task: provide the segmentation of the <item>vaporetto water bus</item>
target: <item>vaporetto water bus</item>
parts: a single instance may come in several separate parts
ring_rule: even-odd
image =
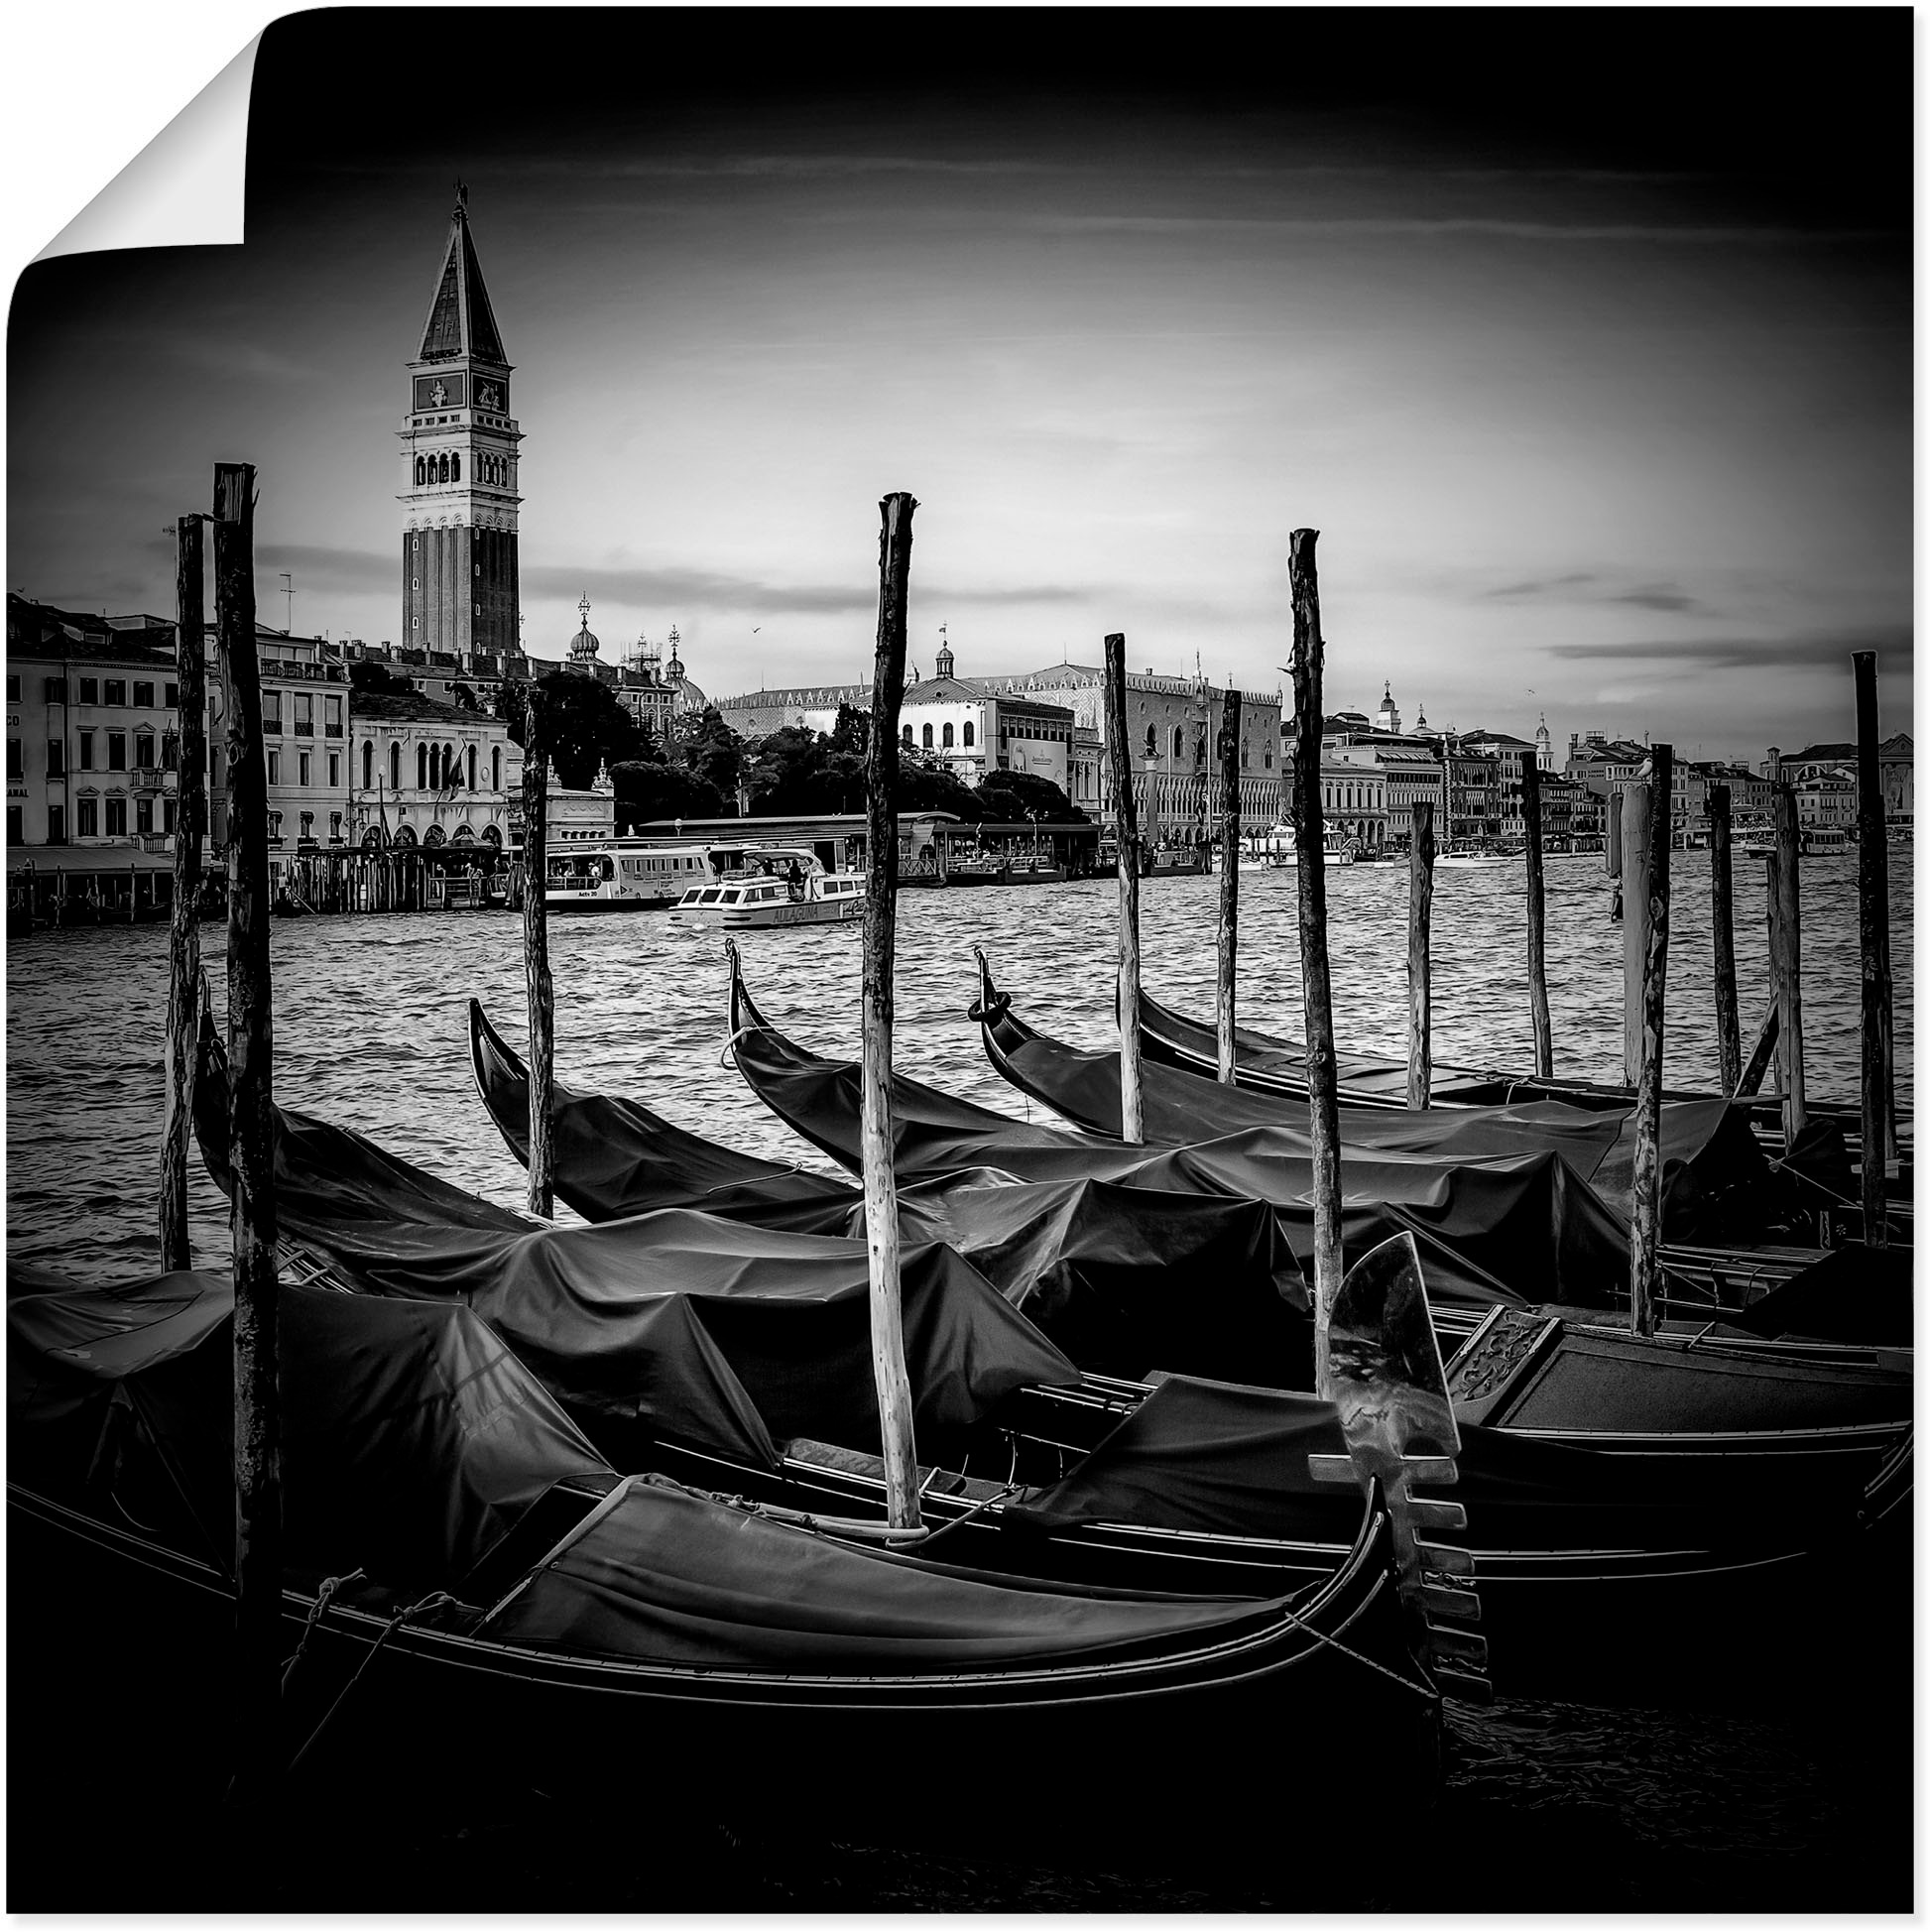
[[[728,872],[720,868],[711,882],[690,886],[672,908],[671,918],[681,923],[732,928],[827,923],[856,919],[861,915],[866,894],[866,876],[849,872],[829,873],[809,847],[749,845],[733,847],[717,845],[707,849],[713,860],[733,854],[737,862]]]
[[[642,840],[615,839],[577,847],[551,849],[545,865],[545,905],[548,910],[595,912],[642,910],[672,906],[690,886],[720,876],[710,862],[710,848],[700,844],[666,846]]]

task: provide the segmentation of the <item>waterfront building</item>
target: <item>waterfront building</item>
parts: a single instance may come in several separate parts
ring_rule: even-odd
[[[442,260],[417,355],[409,364],[409,405],[400,429],[402,476],[402,647],[436,654],[458,667],[464,658],[506,659],[520,652],[519,490],[521,429],[510,411],[509,363],[482,276],[467,216],[467,191],[459,185]]]
[[[1131,766],[1142,830],[1146,837],[1192,843],[1211,837],[1221,807],[1217,739],[1224,715],[1226,690],[1197,674],[1191,677],[1157,674],[1150,668],[1127,674],[1126,691]],[[1241,689],[1240,794],[1243,825],[1260,830],[1278,822],[1284,806],[1280,693]],[[978,680],[1005,704],[1025,700],[1062,707],[1071,714],[1073,729],[1092,732],[1102,755],[1107,744],[1103,667],[1066,662],[1029,672]],[[1111,802],[1103,777],[1097,816],[1112,824]],[[1095,811],[1094,801],[1075,799],[1085,810]]]
[[[1840,845],[1853,836],[1857,828],[1860,785],[1854,768],[1828,767],[1811,770],[1792,784],[1799,829],[1805,843]]]
[[[57,864],[70,847],[113,856],[114,864],[157,870],[169,866],[177,811],[179,695],[173,626],[143,617],[115,619],[67,611],[8,593],[7,717],[7,842],[10,860],[51,847]]]
[[[1437,827],[1437,836],[1455,847],[1482,846],[1499,838],[1503,828],[1500,759],[1496,754],[1442,734],[1437,739],[1444,768],[1447,796],[1445,821]]]
[[[1536,745],[1505,732],[1478,730],[1458,735],[1463,750],[1493,755],[1499,763],[1500,835],[1508,840],[1525,838],[1525,826],[1522,814],[1522,773],[1526,763],[1537,759]]]
[[[1537,769],[1545,774],[1555,773],[1552,739],[1547,723],[1544,710],[1540,715],[1535,737]]]
[[[480,848],[499,854],[520,843],[522,755],[503,720],[414,693],[394,694],[355,691],[350,709],[353,841],[365,851],[391,845],[424,850]]]
[[[993,770],[1026,772],[1050,781],[1072,795],[1076,720],[1073,708],[1046,695],[1007,688],[1010,680],[959,677],[953,653],[947,642],[940,642],[933,674],[907,682],[901,708],[902,747],[951,770],[966,784],[976,785]],[[798,687],[767,688],[720,700],[717,709],[726,724],[752,742],[790,725],[829,734],[842,706],[868,712],[873,694],[869,682]]]
[[[1066,787],[1068,797],[1073,804],[1096,820],[1101,817],[1105,808],[1105,784],[1103,739],[1095,726],[1074,723],[1069,758],[1069,782]]]
[[[271,878],[278,883],[291,858],[347,853],[351,846],[347,725],[350,693],[346,670],[321,639],[298,637],[257,624],[256,647],[260,678]],[[220,858],[229,840],[229,783],[223,691],[215,627],[210,624],[205,633],[209,827],[208,858]]]
[[[1323,828],[1329,840],[1358,854],[1377,854],[1386,848],[1387,841],[1387,787],[1384,772],[1344,760],[1323,758],[1321,766]]]
[[[1581,801],[1592,796],[1583,785],[1545,768],[1539,775],[1542,838],[1544,849],[1558,851],[1577,850],[1578,819],[1588,816]]]

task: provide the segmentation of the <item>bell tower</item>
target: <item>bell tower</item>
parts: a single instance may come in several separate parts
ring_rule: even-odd
[[[417,357],[408,364],[411,397],[401,430],[403,480],[402,644],[456,655],[469,669],[475,653],[507,657],[519,648],[518,489],[520,429],[510,411],[508,363],[481,273],[467,217],[467,189],[458,181],[444,254]]]

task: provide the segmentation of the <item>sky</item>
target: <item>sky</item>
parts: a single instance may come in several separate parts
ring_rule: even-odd
[[[522,445],[524,646],[560,658],[587,594],[606,659],[677,625],[688,669],[713,697],[771,684],[867,678],[876,619],[879,496],[915,494],[909,659],[929,672],[942,622],[964,675],[1099,661],[1105,633],[1126,632],[1131,665],[1277,689],[1290,647],[1287,534],[1318,528],[1328,708],[1424,705],[1430,724],[1664,738],[1686,757],[1745,757],[1855,732],[1849,652],[1877,649],[1886,726],[1906,729],[1914,696],[1910,15],[1765,12],[711,14],[337,10],[278,22],[256,67],[245,246],[57,259],[21,278],[9,322],[8,585],[53,603],[112,611],[171,608],[173,518],[204,501],[214,460],[256,462],[261,609],[311,635],[399,637],[398,431],[458,175],[513,377]]]

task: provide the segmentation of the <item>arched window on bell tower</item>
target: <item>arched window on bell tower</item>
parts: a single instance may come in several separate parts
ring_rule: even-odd
[[[399,741],[392,741],[389,757],[389,783],[391,790],[397,791],[401,790],[402,775],[402,749]]]
[[[416,458],[414,468],[416,485],[420,487],[425,484],[425,467],[423,458],[420,455]]]
[[[429,789],[429,758],[428,747],[424,744],[420,744],[418,750],[418,775],[417,785],[418,789]]]
[[[460,459],[459,453],[450,455],[450,481],[455,482],[460,482],[461,478]]]

